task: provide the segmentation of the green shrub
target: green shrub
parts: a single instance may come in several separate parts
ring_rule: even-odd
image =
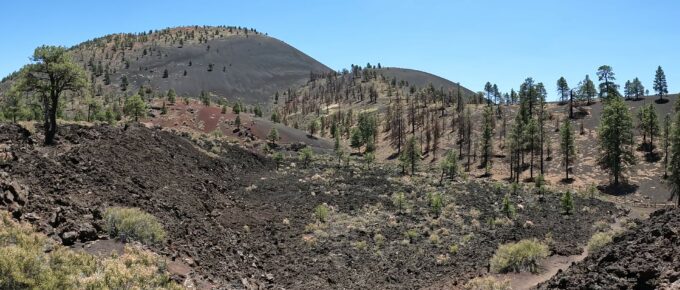
[[[299,158],[305,168],[308,167],[308,166],[311,161],[313,157],[313,152],[310,147],[306,147],[302,149],[301,149],[299,153]]]
[[[508,219],[512,219],[514,217],[515,213],[515,209],[514,205],[511,204],[509,199],[509,195],[506,194],[502,202],[502,211],[506,216]]]
[[[613,233],[611,232],[599,232],[594,234],[591,238],[588,243],[588,251],[592,253],[597,251],[606,245],[612,242],[613,238]]]
[[[395,193],[392,198],[394,206],[396,206],[398,209],[401,214],[405,208],[407,203],[406,201],[406,197],[404,192],[397,192],[399,193]]]
[[[469,281],[464,285],[464,289],[469,290],[511,290],[510,282],[507,280],[499,280],[492,276],[488,276],[484,277],[478,277],[473,279]]]
[[[383,246],[385,241],[385,237],[381,234],[377,233],[378,234],[375,234],[373,238],[374,242],[377,247],[381,247]]]
[[[451,244],[449,247],[449,253],[453,255],[457,254],[459,250],[459,245],[457,244]]]
[[[352,243],[353,248],[357,249],[355,250],[363,251],[367,249],[367,245],[366,241],[357,241]]]
[[[568,215],[573,213],[574,206],[573,202],[573,198],[571,193],[568,189],[563,195],[561,199],[561,208],[562,206],[563,213]]]
[[[500,273],[512,271],[518,272],[523,271],[528,271],[534,273],[538,271],[540,261],[548,256],[548,246],[535,239],[530,240],[522,240],[516,243],[511,243],[499,246],[490,263],[491,269],[494,272]]]
[[[329,214],[330,210],[328,206],[325,204],[320,204],[315,208],[314,215],[318,221],[326,223],[325,222],[327,221]]]
[[[17,223],[12,220],[7,212],[1,212],[0,217],[0,289],[183,289],[170,280],[165,270],[165,262],[155,254],[137,247],[126,246],[122,255],[118,256],[95,257],[84,252],[78,252],[57,244],[42,234],[34,232],[30,225]]]
[[[443,207],[443,199],[441,194],[439,193],[429,193],[428,196],[429,204],[432,212],[435,216],[439,216]]]
[[[440,238],[438,234],[434,233],[432,233],[431,235],[430,233],[429,239],[430,243],[435,244],[433,245],[438,245],[440,242]]]
[[[152,244],[161,242],[165,240],[166,234],[163,227],[153,215],[144,212],[139,209],[135,208],[112,207],[107,209],[104,214],[105,225],[106,229],[111,237],[118,237],[123,236],[130,239],[138,241],[145,244]]]
[[[411,242],[414,242],[415,240],[419,235],[417,230],[415,229],[409,229],[411,230],[407,230],[404,234],[407,239]]]

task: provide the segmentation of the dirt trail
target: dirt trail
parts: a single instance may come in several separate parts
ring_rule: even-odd
[[[565,271],[571,264],[583,261],[588,255],[588,251],[587,246],[583,246],[583,252],[578,255],[563,256],[559,255],[554,255],[547,258],[541,265],[542,272],[538,275],[524,272],[520,273],[512,273],[493,275],[500,280],[509,280],[512,290],[527,290],[532,289],[541,283],[547,281],[557,274],[560,270]],[[656,208],[638,207],[629,207],[630,211],[626,216],[618,218],[610,225],[612,230],[619,230],[623,229],[623,224],[630,219],[648,219],[650,213],[656,210]]]
[[[496,278],[500,280],[509,280],[513,290],[526,290],[531,289],[540,283],[548,280],[558,273],[559,270],[564,270],[569,267],[572,263],[582,261],[588,254],[587,248],[585,246],[581,255],[563,256],[554,255],[545,260],[542,266],[543,271],[537,275],[530,273],[523,272],[521,273],[514,273],[495,275]]]

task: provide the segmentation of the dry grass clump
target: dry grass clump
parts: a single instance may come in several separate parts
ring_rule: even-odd
[[[183,289],[170,280],[165,270],[165,264],[156,254],[133,246],[126,246],[124,254],[119,257],[115,256],[100,258],[81,252],[76,252],[58,244],[41,234],[34,232],[30,225],[13,221],[5,211],[0,216],[0,289]]]
[[[500,273],[512,271],[518,272],[523,271],[528,271],[534,273],[538,272],[540,261],[547,257],[549,253],[548,246],[536,239],[526,239],[518,242],[500,245],[490,262],[491,270],[494,272]]]
[[[158,221],[155,216],[142,211],[140,209],[134,208],[113,207],[107,209],[104,214],[105,226],[111,237],[123,237],[141,242],[145,244],[153,244],[165,241],[166,235],[162,225]]]
[[[469,281],[464,285],[464,289],[469,290],[511,290],[510,282],[506,280],[499,280],[492,276],[488,276],[484,277],[478,277],[473,279]]]
[[[612,242],[613,238],[613,232],[598,232],[593,235],[589,241],[587,247],[588,247],[588,251],[592,253],[597,251],[599,250],[606,245]]]

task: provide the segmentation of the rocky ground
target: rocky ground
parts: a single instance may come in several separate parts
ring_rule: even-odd
[[[610,203],[579,197],[575,198],[575,215],[562,215],[558,194],[535,195],[530,188],[511,195],[510,199],[518,213],[508,220],[500,210],[503,196],[511,190],[499,184],[484,182],[440,182],[437,174],[403,177],[395,168],[378,166],[367,169],[363,163],[338,166],[337,161],[320,156],[309,168],[302,169],[294,151],[284,151],[287,157],[279,171],[269,158],[214,140],[191,140],[185,135],[139,126],[114,127],[104,126],[87,127],[71,125],[61,127],[57,147],[40,146],[40,135],[16,125],[0,125],[2,205],[12,211],[15,218],[29,221],[43,232],[67,245],[80,245],[108,238],[102,227],[101,212],[109,206],[137,207],[158,217],[168,232],[168,243],[151,247],[157,252],[189,268],[179,276],[188,274],[206,282],[203,286],[240,289],[275,288],[298,289],[400,289],[458,287],[471,278],[488,274],[488,260],[500,244],[527,238],[537,238],[548,243],[552,254],[577,255],[594,231],[592,225],[600,220],[610,222],[622,212]],[[440,212],[432,207],[432,195],[441,195],[443,202]],[[404,192],[405,205],[400,209],[394,202],[394,193]],[[322,219],[314,212],[322,204],[328,205],[328,215]]]
[[[583,261],[572,266],[565,271],[561,271],[550,280],[540,285],[538,289],[680,289],[680,210],[676,208],[660,210],[652,213],[648,220],[636,220],[637,225],[634,229],[616,236],[611,244],[590,255]]]

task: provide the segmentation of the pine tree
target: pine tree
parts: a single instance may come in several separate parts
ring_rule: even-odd
[[[583,96],[586,99],[587,105],[591,105],[593,98],[597,95],[597,91],[593,82],[589,77],[589,75],[586,75],[584,80],[581,82],[581,86],[579,88],[579,95]]]
[[[663,127],[663,138],[664,156],[664,160],[663,164],[664,168],[664,173],[663,177],[665,180],[668,176],[668,158],[671,134],[671,119],[670,114],[666,114],[664,118]]]
[[[493,119],[493,112],[491,107],[486,107],[484,110],[482,129],[482,159],[481,166],[485,168],[485,174],[487,175],[490,173],[489,170],[491,159],[493,156],[493,136],[494,134],[492,125]]]
[[[608,99],[605,103],[600,122],[599,131],[599,146],[602,154],[598,161],[601,167],[609,172],[611,177],[613,177],[613,185],[618,186],[620,178],[628,165],[634,164],[635,160],[633,149],[634,142],[632,129],[633,124],[628,107],[620,97],[613,97]]]
[[[667,182],[671,190],[671,199],[676,198],[677,200],[677,206],[680,207],[680,113],[676,113],[674,123],[671,129],[670,141],[671,145],[670,162],[669,168],[670,174],[667,180]]]
[[[125,104],[125,109],[127,114],[134,117],[134,121],[137,122],[139,117],[142,116],[146,109],[146,104],[138,94],[136,94],[132,96],[127,98]]]
[[[560,96],[560,103],[565,103],[570,89],[566,80],[564,77],[560,77],[557,82],[557,90]]]
[[[267,137],[267,140],[272,144],[277,144],[275,143],[280,139],[278,131],[276,128],[272,127]]]
[[[121,83],[120,87],[122,91],[126,91],[129,84],[128,81],[127,76],[123,75],[121,78]]]
[[[667,94],[668,94],[668,90],[665,73],[664,72],[661,66],[658,66],[658,67],[655,74],[654,85],[653,87],[659,97],[658,101],[659,103],[663,102],[663,96]]]
[[[408,140],[405,145],[405,147],[401,154],[399,158],[402,167],[402,171],[405,172],[405,168],[410,165],[411,171],[412,176],[415,172],[417,163],[421,156],[420,148],[417,143],[416,138],[412,136]]]
[[[564,180],[569,181],[569,168],[573,161],[575,153],[574,135],[570,119],[566,118],[560,130],[560,136],[561,134],[560,142],[560,146],[563,156],[563,162],[565,166],[565,172],[566,176]]]
[[[442,180],[445,175],[450,179],[453,180],[458,173],[458,158],[456,153],[454,149],[450,149],[446,154],[444,159],[441,161],[440,166],[442,170]]]
[[[169,103],[171,104],[175,104],[176,100],[176,95],[175,90],[171,88],[171,89],[168,90],[167,97]]]
[[[600,86],[600,97],[607,97],[607,98],[611,97],[616,90],[616,85],[612,83],[616,80],[615,75],[611,66],[605,65],[601,65],[598,69],[597,73],[599,81],[601,81]]]

